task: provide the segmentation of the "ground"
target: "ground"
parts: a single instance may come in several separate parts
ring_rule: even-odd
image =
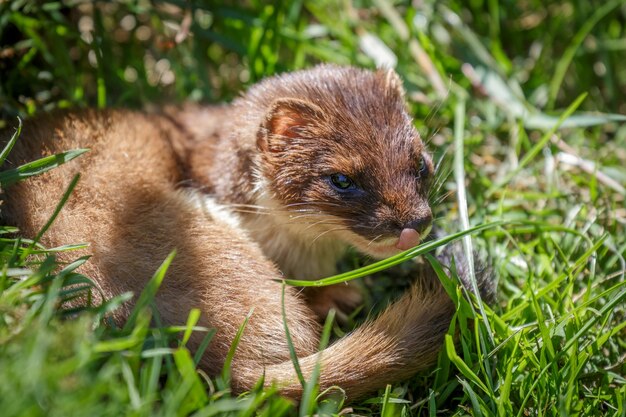
[[[125,329],[117,329],[103,318],[124,299],[77,311],[64,309],[59,301],[71,298],[90,281],[72,271],[78,265],[56,266],[53,251],[17,237],[10,225],[0,226],[0,396],[0,408],[5,416],[130,415],[378,415],[623,416],[626,412],[625,318],[626,194],[626,65],[626,7],[623,1],[415,1],[291,1],[274,4],[252,1],[241,4],[165,1],[154,4],[142,1],[98,3],[12,1],[0,2],[0,126],[16,126],[17,118],[65,107],[140,107],[187,100],[221,103],[264,76],[326,62],[367,67],[393,66],[406,84],[406,98],[417,127],[439,163],[437,191],[432,198],[438,224],[452,233],[477,225],[500,224],[473,234],[471,244],[486,258],[498,280],[497,302],[490,307],[467,302],[459,291],[459,313],[454,325],[461,337],[460,345],[447,344],[435,369],[380,392],[357,404],[334,403],[313,396],[297,406],[270,390],[258,389],[238,399],[229,395],[227,373],[216,379],[195,371],[195,359],[175,337],[193,328],[195,316],[179,329],[150,325],[149,296]],[[398,286],[393,282],[408,267],[406,263],[377,281],[365,311]],[[3,187],[17,176],[5,168],[0,177]],[[364,262],[352,257],[345,260],[348,271]]]

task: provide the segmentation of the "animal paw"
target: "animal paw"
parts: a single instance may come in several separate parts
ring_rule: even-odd
[[[349,322],[349,316],[357,307],[363,303],[363,297],[361,289],[357,285],[350,283],[343,283],[330,286],[315,288],[310,287],[305,290],[305,296],[308,304],[322,322],[333,308],[336,313],[336,321],[341,324],[345,324]]]

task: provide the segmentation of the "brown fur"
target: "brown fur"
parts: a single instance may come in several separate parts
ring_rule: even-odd
[[[371,71],[325,65],[304,71],[269,78],[256,85],[229,107],[220,107],[220,123],[214,123],[214,108],[188,106],[182,109],[171,109],[169,113],[192,139],[182,144],[184,160],[191,177],[219,200],[239,212],[244,226],[261,246],[268,257],[278,263],[282,272],[289,277],[304,279],[320,278],[335,273],[335,264],[349,245],[376,258],[383,258],[399,252],[394,246],[403,228],[408,227],[424,232],[432,218],[427,196],[433,169],[430,158],[406,111],[400,80],[393,71]],[[345,173],[358,183],[362,191],[358,196],[342,197],[329,186],[327,176],[334,173]],[[418,172],[419,158],[425,158],[425,176]]]
[[[238,348],[232,368],[233,388],[238,391],[249,389],[265,371],[267,381],[277,381],[288,396],[302,395],[289,356],[283,330],[279,285],[272,280],[282,275],[264,253],[290,275],[313,276],[333,271],[338,254],[347,243],[366,251],[376,233],[392,239],[407,224],[431,215],[425,204],[426,183],[416,175],[416,160],[424,149],[405,112],[396,74],[323,67],[262,82],[231,106],[171,109],[163,115],[114,110],[51,114],[28,122],[8,162],[13,165],[72,148],[91,147],[90,153],[55,170],[20,183],[5,192],[2,220],[19,226],[24,235],[33,236],[51,215],[55,203],[75,173],[83,175],[72,197],[42,241],[49,246],[88,241],[91,260],[81,267],[83,273],[94,278],[107,298],[128,290],[138,293],[167,254],[175,248],[179,251],[156,298],[157,306],[165,323],[182,324],[192,306],[202,310],[202,325],[218,330],[200,365],[212,374],[218,373],[235,334],[248,312],[254,310]],[[322,362],[321,388],[339,385],[352,399],[432,365],[455,308],[435,280],[426,278],[376,319],[367,323],[320,354],[315,353],[320,331],[314,312],[292,287],[286,290],[285,305],[291,333],[305,375],[309,375],[318,359]],[[330,194],[320,176],[336,170],[355,176],[370,193],[361,200],[347,203]],[[239,212],[243,228],[232,225],[232,219],[202,202],[206,197],[187,187],[190,179],[229,208]],[[336,233],[320,222],[307,230],[308,225],[291,221],[296,215],[343,224]],[[115,312],[118,321],[126,319],[129,306]],[[310,243],[321,230],[330,236],[315,244]],[[0,142],[5,142],[11,132],[0,132]],[[61,255],[70,260],[79,254]]]

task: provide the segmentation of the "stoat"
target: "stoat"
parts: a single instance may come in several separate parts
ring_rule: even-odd
[[[184,143],[179,144],[179,151],[189,177],[202,190],[228,206],[238,215],[243,226],[287,278],[315,279],[334,274],[336,264],[349,245],[374,258],[381,259],[415,246],[430,229],[432,215],[427,199],[433,172],[433,164],[406,110],[402,82],[393,70],[373,72],[355,68],[326,65],[263,80],[228,107],[203,107],[187,106],[180,109],[169,109],[168,114],[187,132]],[[329,288],[307,289],[309,304],[321,317],[331,308],[339,310],[341,317],[361,301],[357,288],[343,285]]]
[[[326,65],[266,79],[253,87],[243,96],[226,108],[189,107],[169,113],[188,133],[182,156],[190,177],[209,194],[238,211],[245,227],[286,276],[301,279],[320,278],[334,273],[335,264],[349,245],[375,258],[384,258],[415,246],[429,230],[432,218],[427,196],[433,171],[432,162],[406,110],[402,83],[393,70],[373,72],[355,68]]]
[[[400,81],[394,72],[376,72],[326,66],[264,80],[231,105],[168,111],[156,114],[124,110],[89,110],[44,115],[27,122],[7,164],[14,165],[73,148],[91,148],[87,154],[50,172],[31,178],[5,190],[2,217],[5,223],[19,226],[24,236],[34,236],[54,211],[55,205],[75,173],[83,175],[71,198],[42,240],[49,247],[84,241],[91,245],[80,253],[58,255],[65,261],[85,253],[92,255],[81,271],[96,280],[106,298],[128,291],[138,294],[171,249],[178,253],[155,300],[164,323],[182,324],[192,306],[202,310],[201,325],[218,329],[199,366],[213,374],[219,372],[235,334],[249,312],[253,311],[232,363],[232,384],[235,391],[249,390],[263,374],[267,383],[277,382],[285,394],[297,398],[302,391],[289,357],[281,311],[281,285],[274,280],[283,277],[317,277],[334,272],[334,263],[347,244],[375,257],[384,257],[415,245],[430,226],[431,212],[425,199],[433,166],[404,108]],[[455,309],[435,277],[425,277],[380,315],[317,355],[320,328],[315,313],[294,288],[287,288],[284,300],[290,331],[303,373],[308,376],[317,362],[322,362],[321,389],[338,384],[351,399],[404,378],[433,364]],[[129,315],[130,306],[124,306],[113,314],[120,323]],[[12,132],[0,132],[0,143],[5,142]],[[192,336],[191,347],[199,345],[200,336]]]

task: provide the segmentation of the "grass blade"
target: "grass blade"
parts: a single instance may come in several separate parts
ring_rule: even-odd
[[[278,281],[294,286],[322,286],[331,285],[348,281],[378,272],[399,264],[413,258],[429,252],[439,247],[459,239],[464,236],[501,226],[512,222],[495,221],[472,227],[472,228],[446,236],[436,240],[426,242],[392,257],[386,259],[355,270],[314,281],[283,279]]]
[[[183,337],[181,341],[181,346],[185,346],[189,340],[196,324],[197,324],[201,314],[200,310],[196,308],[192,308],[189,313]]]
[[[11,151],[14,145],[19,137],[21,133],[22,127],[22,120],[18,116],[18,126],[15,132],[5,146],[0,154],[0,166],[3,165],[8,155]]]
[[[456,352],[453,339],[451,335],[447,334],[445,337],[445,348],[448,356],[450,360],[459,370],[465,377],[482,389],[485,393],[489,394],[489,391],[487,387],[473,371],[469,367],[463,360]]]
[[[617,7],[624,4],[624,0],[614,0],[605,3],[601,7],[597,8],[593,14],[582,26],[573,37],[571,43],[567,48],[558,62],[554,71],[554,75],[549,85],[548,108],[553,108],[559,90],[561,86],[568,68],[580,46],[587,36],[600,20]]]
[[[168,268],[176,255],[176,251],[174,249],[166,258],[150,280],[146,285],[135,305],[131,314],[124,327],[125,332],[129,330],[133,327],[138,315],[151,303],[152,303],[156,294],[162,283]]]
[[[455,108],[454,140],[455,146],[454,169],[454,175],[457,188],[457,196],[459,211],[460,229],[463,231],[470,229],[469,216],[467,206],[467,197],[465,183],[466,176],[464,168],[464,145],[463,140],[464,136],[465,114],[465,100],[460,99]],[[494,338],[492,330],[487,317],[481,297],[475,273],[474,260],[474,253],[470,234],[462,237],[463,247],[467,264],[471,289],[476,298],[480,313],[485,327],[489,336],[489,340],[493,345]]]
[[[88,151],[90,149],[77,149],[45,157],[29,163],[27,163],[17,168],[4,171],[0,173],[0,186],[5,187],[32,176],[41,174],[72,160]]]
[[[490,188],[486,193],[486,197],[489,197],[504,185],[506,184],[522,170],[527,166],[530,161],[534,159],[539,152],[544,148],[561,125],[580,105],[587,95],[587,93],[583,93],[567,108],[559,118],[556,124],[548,131],[541,138],[528,152],[519,163],[516,168],[510,171],[499,181]]]
[[[232,361],[234,357],[237,347],[240,341],[246,326],[253,313],[254,309],[252,309],[246,316],[243,323],[239,328],[231,345],[226,357],[223,368],[221,376],[223,383],[228,384],[230,381],[231,369]]]
[[[76,174],[71,181],[63,195],[60,201],[57,205],[53,213],[44,226],[40,230],[28,248],[24,251],[22,255],[22,259],[26,259],[26,258],[32,251],[39,241],[43,235],[50,227],[68,200],[72,193],[80,178],[80,174]]]
[[[304,388],[301,402],[300,415],[302,417],[313,415],[315,405],[315,399],[318,389],[318,382],[321,370],[321,354],[318,354],[318,359],[308,381],[304,384]],[[328,345],[335,315],[335,311],[331,309],[326,318],[319,345],[319,352],[322,352]]]
[[[293,364],[295,371],[299,381],[303,388],[307,385],[303,376],[297,355],[289,329],[287,321],[287,317],[285,307],[285,297],[286,284],[282,284],[281,303],[281,310],[284,329],[291,360]]]

